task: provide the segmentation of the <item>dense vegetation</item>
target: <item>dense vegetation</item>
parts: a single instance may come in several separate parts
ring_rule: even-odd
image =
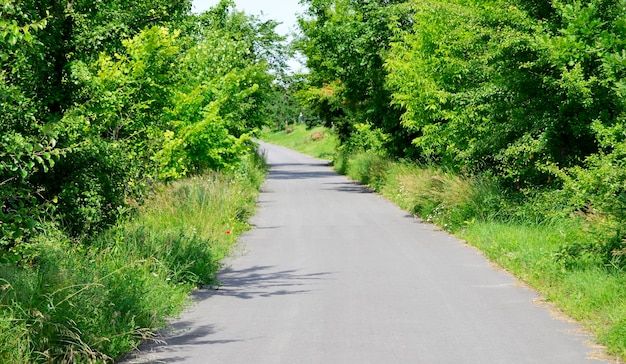
[[[0,264],[0,362],[7,363],[100,363],[111,362],[133,349],[143,340],[157,340],[156,331],[164,326],[167,318],[178,314],[185,307],[189,293],[199,285],[215,284],[215,274],[240,233],[248,228],[247,220],[255,210],[257,191],[264,177],[261,161],[247,158],[232,174],[212,173],[176,181],[158,188],[136,212],[133,219],[122,222],[77,247],[75,241],[55,230],[49,231],[37,238],[40,249],[36,263],[28,266]]]
[[[596,241],[584,243],[577,254],[598,254],[606,265],[618,269],[626,267],[623,223],[626,216],[626,151],[624,78],[626,74],[625,52],[626,16],[623,2],[611,0],[537,2],[522,0],[439,0],[415,1],[347,0],[308,0],[309,10],[300,20],[303,33],[297,45],[308,58],[309,86],[296,94],[329,126],[334,126],[346,153],[364,151],[383,156],[409,159],[420,163],[436,165],[465,176],[488,176],[517,201],[534,201],[536,220],[576,215],[593,223],[600,230]]]
[[[623,0],[302,0],[308,8],[300,20],[301,35],[294,44],[307,58],[308,75],[283,77],[282,39],[274,33],[275,21],[262,22],[235,10],[233,1],[224,0],[203,15],[190,14],[191,0],[164,1],[0,0],[0,362],[72,361],[109,361],[127,350],[161,324],[163,316],[174,312],[192,285],[208,283],[251,209],[252,194],[261,174],[250,137],[257,127],[295,123],[301,111],[307,124],[323,123],[334,131],[306,132],[316,144],[335,132],[340,144],[337,168],[397,199],[402,206],[474,241],[493,257],[523,276],[593,330],[612,352],[626,357],[623,281],[626,267],[626,134],[624,125],[626,118],[626,10]],[[170,207],[179,205],[196,212],[183,221]],[[525,236],[511,233],[519,227]]]
[[[265,122],[264,105],[271,83],[266,55],[273,54],[280,39],[273,31],[275,22],[261,23],[238,12],[231,12],[232,2],[224,1],[210,12],[197,16],[189,15],[190,1],[150,1],[135,5],[121,1],[94,4],[90,1],[18,2],[3,0],[0,30],[1,62],[0,66],[1,96],[0,200],[2,204],[1,246],[23,258],[37,234],[52,224],[74,237],[91,234],[116,221],[132,200],[140,201],[155,181],[174,179],[208,169],[231,169],[250,148],[247,133]]]
[[[274,32],[276,21],[262,22],[234,9],[233,1],[224,0],[203,15],[190,14],[191,0],[103,1],[65,0],[43,1],[0,0],[0,362],[72,362],[109,361],[129,350],[163,323],[164,317],[179,310],[192,286],[212,282],[217,268],[251,212],[263,169],[249,134],[267,122],[274,78],[285,64],[279,46],[283,39]]]
[[[471,240],[493,258],[532,283],[597,334],[613,353],[626,357],[626,313],[623,283],[626,278],[626,135],[625,131],[626,13],[623,0],[554,0],[545,2],[528,0],[305,0],[309,10],[300,18],[302,33],[296,45],[307,57],[308,85],[295,95],[338,134],[341,144],[335,163],[337,169],[381,191],[405,208]]]

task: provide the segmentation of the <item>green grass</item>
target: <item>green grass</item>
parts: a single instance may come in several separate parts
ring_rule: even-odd
[[[465,178],[439,168],[392,161],[370,151],[353,155],[338,154],[335,160],[335,168],[353,179],[370,186],[401,207],[417,215],[427,222],[436,224],[483,251],[487,257],[536,289],[548,300],[595,335],[597,342],[606,346],[607,352],[626,362],[626,272],[622,266],[609,264],[602,254],[603,248],[615,233],[615,224],[596,216],[575,215],[563,210],[550,193],[540,193],[534,196],[511,195],[487,178]]]
[[[183,309],[189,294],[198,285],[215,283],[215,275],[223,258],[228,255],[238,235],[249,228],[246,221],[255,209],[256,196],[264,175],[256,157],[240,166],[239,170],[228,174],[213,173],[176,182],[161,187],[139,210],[137,216],[86,242],[70,241],[56,229],[39,236],[37,261],[23,266],[0,264],[0,363],[32,363],[43,362],[76,363],[110,362],[134,348],[143,340],[152,338],[155,331],[164,326],[166,318],[177,314]]]
[[[626,355],[626,272],[596,265],[566,269],[557,258],[564,247],[585,240],[593,239],[576,220],[563,220],[550,224],[537,226],[533,225],[507,224],[489,221],[472,224],[458,232],[459,236],[479,248],[491,259],[537,289],[545,297],[596,335],[598,341],[607,347],[609,352],[624,359]]]
[[[281,145],[311,156],[322,159],[333,159],[335,155],[335,151],[338,145],[338,140],[336,136],[330,129],[323,127],[316,127],[309,129],[304,125],[299,124],[290,126],[285,130],[279,130],[279,131],[267,129],[261,134],[260,139],[273,144]]]

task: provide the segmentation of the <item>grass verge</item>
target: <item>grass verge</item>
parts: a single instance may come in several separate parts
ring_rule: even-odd
[[[56,230],[50,230],[38,238],[38,261],[26,266],[0,264],[0,363],[30,363],[43,362],[76,363],[109,362],[133,349],[143,340],[152,338],[155,331],[164,326],[165,318],[178,314],[184,307],[189,293],[199,285],[213,283],[221,261],[229,252],[238,235],[248,229],[247,220],[254,210],[258,189],[264,178],[263,162],[256,156],[252,156],[235,171],[227,174],[213,173],[176,182],[161,187],[139,210],[137,216],[86,242],[72,242]]]
[[[370,186],[389,199],[428,222],[434,223],[483,251],[487,257],[539,291],[544,297],[595,335],[597,342],[605,346],[608,353],[616,357],[618,362],[626,361],[626,273],[620,256],[606,257],[601,254],[607,251],[602,245],[611,244],[617,228],[614,223],[602,221],[602,217],[579,215],[561,209],[550,193],[540,193],[533,197],[512,195],[488,179],[467,179],[439,168],[394,161],[372,152],[365,152],[352,155],[338,154],[335,160],[335,169],[353,179]],[[623,248],[623,240],[614,245]],[[274,143],[281,144],[281,139],[272,139]]]
[[[609,353],[626,361],[626,271],[618,266],[609,264],[592,249],[585,248],[600,245],[611,238],[611,230],[585,216],[579,216],[548,208],[550,202],[536,203],[540,198],[549,198],[549,194],[539,195],[530,201],[509,195],[490,180],[469,179],[432,167],[423,167],[389,161],[378,161],[365,153],[349,158],[347,170],[349,176],[370,185],[403,208],[412,212],[426,221],[434,223],[483,251],[487,257],[532,286],[569,316],[580,322],[583,326],[595,335],[599,343],[606,346]],[[363,178],[363,171],[369,171],[368,176]]]
[[[337,137],[330,129],[322,127],[307,128],[305,125],[299,124],[291,126],[286,129],[278,131],[269,129],[264,130],[260,137],[264,141],[275,144],[284,146],[289,148],[314,157],[322,159],[333,159],[339,143]]]

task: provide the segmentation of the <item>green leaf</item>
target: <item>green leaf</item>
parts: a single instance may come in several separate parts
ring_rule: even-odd
[[[18,39],[17,35],[13,33],[10,33],[8,39],[8,44],[12,46],[13,46],[17,43]]]

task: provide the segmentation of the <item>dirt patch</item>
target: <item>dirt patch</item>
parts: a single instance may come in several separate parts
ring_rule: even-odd
[[[315,132],[310,135],[311,140],[316,141],[323,139],[325,137],[325,133],[323,132]]]

